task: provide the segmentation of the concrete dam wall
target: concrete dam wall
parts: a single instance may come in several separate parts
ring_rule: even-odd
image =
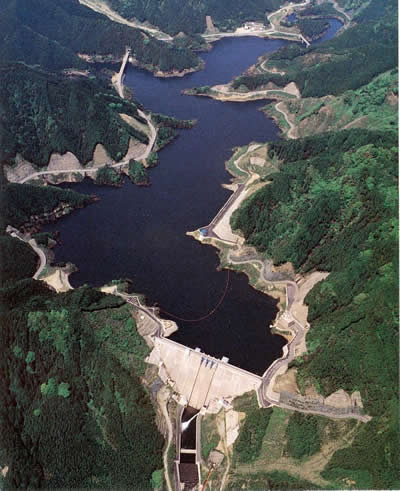
[[[163,381],[168,383],[185,398],[188,405],[199,410],[204,406],[211,409],[214,405],[219,408],[222,399],[230,399],[252,390],[257,390],[261,384],[262,378],[256,375],[229,364],[226,358],[220,360],[202,353],[199,348],[192,349],[165,338],[155,337],[153,350],[149,357],[148,361],[159,366],[159,374]]]

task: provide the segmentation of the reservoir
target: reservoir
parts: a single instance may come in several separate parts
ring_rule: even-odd
[[[147,305],[157,305],[163,310],[186,319],[198,319],[213,309],[225,292],[228,272],[217,270],[219,261],[216,249],[197,242],[185,233],[208,224],[232,193],[220,186],[230,181],[230,175],[225,171],[224,163],[232,154],[232,148],[254,141],[263,142],[279,138],[279,130],[272,120],[266,118],[260,110],[267,101],[240,103],[219,102],[208,98],[181,95],[183,89],[198,86],[226,83],[252,65],[260,55],[284,45],[286,41],[244,37],[240,38],[226,38],[214,44],[213,50],[202,55],[206,65],[204,70],[179,78],[159,79],[140,69],[127,68],[125,82],[146,109],[185,119],[198,119],[197,125],[192,130],[179,130],[179,137],[159,153],[159,166],[150,170],[151,188],[139,188],[127,181],[122,188],[97,187],[87,180],[71,186],[76,191],[98,195],[101,200],[44,228],[48,231],[60,230],[62,244],[56,248],[56,261],[71,261],[80,269],[69,278],[74,288],[86,283],[98,287],[114,279],[127,278],[132,279],[131,291],[145,294]],[[249,286],[246,275],[231,272],[225,300],[214,314],[201,322],[178,322],[179,329],[170,339],[219,358],[226,356],[232,364],[261,375],[269,365],[282,354],[285,338],[271,334],[269,326],[277,315],[276,301]],[[333,18],[330,31],[324,37],[332,37],[342,24]]]

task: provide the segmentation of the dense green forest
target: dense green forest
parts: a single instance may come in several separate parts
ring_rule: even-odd
[[[256,406],[248,411],[243,425],[240,430],[239,436],[235,442],[234,447],[235,455],[239,462],[244,462],[248,463],[254,461],[259,455],[268,424],[272,411],[270,408],[262,409]]]
[[[98,169],[97,173],[96,171],[95,184],[100,185],[108,185],[118,187],[122,185],[122,176],[120,170],[113,168],[108,165],[106,165]]]
[[[286,447],[287,452],[292,458],[300,459],[306,456],[311,456],[320,450],[321,446],[321,433],[324,426],[328,420],[323,418],[312,415],[295,412],[291,416],[286,431],[287,442]]]
[[[147,136],[126,123],[120,118],[119,113],[124,113],[144,122],[137,112],[138,103],[123,100],[109,87],[102,81],[81,77],[70,78],[60,75],[54,75],[17,63],[0,66],[0,115],[2,144],[0,150],[0,158],[3,162],[12,163],[16,153],[21,154],[24,158],[40,167],[47,165],[52,152],[64,153],[70,151],[84,164],[91,161],[95,147],[99,142],[103,145],[112,159],[119,160],[126,154],[131,136],[142,143],[148,143]]]
[[[183,31],[188,34],[197,33],[203,33],[206,29],[206,15],[211,16],[215,26],[222,30],[234,29],[248,20],[255,20],[267,22],[267,14],[280,8],[282,4],[281,0],[251,0],[244,2],[240,0],[190,0],[183,2],[176,0],[169,0],[162,2],[155,0],[110,0],[109,4],[124,17],[129,19],[136,18],[143,22],[148,21],[162,30],[173,35]]]
[[[152,472],[162,467],[161,453],[163,440],[155,425],[155,411],[148,395],[139,378],[144,374],[144,359],[148,352],[147,346],[137,331],[136,324],[123,300],[118,297],[106,295],[90,287],[83,287],[64,294],[57,294],[42,283],[30,278],[36,269],[37,257],[30,247],[17,239],[6,236],[2,233],[0,240],[1,251],[0,322],[2,345],[0,356],[0,467],[8,466],[7,476],[0,483],[1,489],[32,488],[93,488],[150,489]],[[2,181],[1,191],[2,217],[5,204],[17,218],[9,217],[6,221],[18,225],[19,216],[31,213],[43,214],[54,201],[75,198],[79,194],[58,189],[21,185],[7,185]]]
[[[117,297],[111,301],[108,296],[90,288],[81,288],[70,293],[57,295],[35,280],[26,279],[17,281],[1,291],[1,320],[2,348],[0,356],[0,429],[2,437],[0,464],[9,466],[9,470],[2,487],[9,489],[32,487],[61,488],[110,487],[145,489],[150,488],[151,473],[162,466],[161,455],[163,441],[154,424],[154,409],[139,379],[143,372],[143,359],[148,350],[128,310]]]
[[[142,164],[133,159],[129,160],[128,174],[131,181],[137,185],[150,185],[150,180],[147,171]]]
[[[261,408],[260,410],[255,392],[248,392],[234,400],[234,407],[235,411],[244,412],[246,416],[240,427],[239,435],[234,443],[233,450],[232,461],[235,465],[242,463],[249,463],[253,462],[259,457],[262,446],[263,439],[265,435],[272,413],[272,408]]]
[[[0,287],[10,282],[17,281],[27,277],[33,276],[36,271],[36,267],[38,259],[37,255],[29,245],[18,239],[7,235],[0,234]]]
[[[386,0],[383,7],[377,7],[378,3],[373,1],[355,17],[356,25],[347,29],[341,35],[323,43],[305,48],[293,43],[287,45],[268,56],[269,64],[279,70],[284,71],[285,75],[266,73],[254,75],[243,75],[232,81],[235,89],[244,86],[251,91],[270,82],[282,87],[292,81],[296,83],[303,97],[319,97],[329,94],[336,95],[350,89],[356,89],[370,82],[372,78],[383,72],[397,66],[397,3],[392,0]]]
[[[332,461],[332,468],[341,469],[340,475],[350,477],[361,471],[369,488],[394,488],[397,477],[398,436],[396,420],[398,341],[398,263],[397,259],[398,219],[397,173],[398,169],[397,135],[390,132],[371,132],[364,130],[350,130],[297,140],[273,142],[269,146],[269,154],[281,161],[280,172],[270,177],[272,184],[261,189],[249,198],[232,218],[233,227],[241,229],[247,241],[274,259],[275,263],[291,261],[298,271],[324,270],[332,274],[314,288],[306,299],[312,328],[307,336],[308,354],[296,361],[301,381],[313,380],[324,396],[342,388],[350,392],[357,390],[361,392],[366,412],[374,417],[371,422],[362,426],[350,449],[337,452]]]
[[[226,488],[229,490],[235,491],[239,489],[252,491],[257,490],[285,490],[289,489],[302,490],[310,490],[321,489],[315,483],[295,477],[283,471],[261,472],[254,471],[256,472],[249,473],[245,478],[243,475],[231,477]]]
[[[368,84],[356,90],[349,90],[336,97],[329,96],[321,98],[301,98],[285,103],[287,109],[295,118],[298,134],[302,137],[324,132],[328,130],[332,131],[339,130],[348,125],[358,125],[363,128],[374,130],[397,130],[398,126],[398,71],[395,69],[384,73],[375,78]],[[271,110],[271,106],[265,108],[267,114]]]
[[[29,223],[30,217],[35,215],[39,216],[50,213],[62,203],[69,205],[71,209],[83,207],[93,201],[94,197],[78,193],[74,191],[50,186],[40,186],[25,184],[10,183],[3,186],[1,193],[2,204],[1,209],[1,225],[0,232],[4,232],[5,226],[10,225],[19,228],[23,225]]]
[[[319,37],[326,31],[330,24],[326,20],[320,19],[316,19],[300,18],[297,24],[302,34],[308,39],[314,39]]]
[[[71,67],[83,68],[87,63],[77,57],[78,53],[93,55],[111,55],[117,58],[122,58],[126,46],[130,46],[134,56],[140,63],[154,70],[158,69],[169,71],[176,69],[181,70],[198,66],[201,61],[190,49],[163,42],[137,29],[111,21],[106,16],[99,14],[80,4],[78,0],[59,0],[55,3],[51,0],[35,0],[34,9],[30,0],[4,0],[0,6],[0,28],[1,32],[0,59],[4,61],[22,61],[28,64],[39,64],[46,69],[55,70]]]

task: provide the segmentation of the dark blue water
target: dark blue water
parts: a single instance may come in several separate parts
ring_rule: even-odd
[[[129,68],[124,82],[133,88],[136,97],[149,109],[182,118],[199,120],[194,129],[181,131],[178,139],[160,152],[160,164],[150,172],[152,183],[151,188],[139,188],[128,182],[121,189],[97,187],[87,180],[72,187],[82,193],[97,193],[100,201],[49,226],[45,230],[60,230],[63,243],[57,247],[57,261],[72,261],[80,270],[70,278],[75,287],[86,283],[98,286],[117,278],[129,278],[133,280],[132,290],[145,294],[148,302],[184,318],[192,319],[201,317],[216,305],[224,292],[228,272],[217,272],[219,264],[216,248],[202,245],[184,234],[209,223],[231,194],[220,186],[231,179],[223,165],[232,153],[232,148],[252,142],[278,139],[279,129],[258,110],[266,101],[243,103],[224,103],[210,99],[185,96],[180,93],[184,88],[228,82],[255,62],[260,55],[284,45],[284,41],[245,37],[225,39],[217,43],[211,52],[203,55],[207,65],[204,70],[179,79],[157,79],[147,72]],[[271,334],[268,327],[277,314],[276,301],[250,287],[244,274],[231,273],[228,292],[222,305],[214,315],[199,323],[179,322],[179,330],[172,339],[217,357],[227,356],[234,365],[261,374],[281,353],[285,339]]]
[[[331,18],[326,20],[329,22],[329,27],[321,37],[316,40],[312,42],[312,45],[319,44],[327,40],[332,39],[341,28],[343,26],[343,22],[335,18]]]
[[[293,22],[297,21],[297,15],[294,13],[293,13],[286,16],[285,21],[289,22]]]

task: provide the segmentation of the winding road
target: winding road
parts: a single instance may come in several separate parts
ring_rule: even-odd
[[[290,363],[296,358],[296,349],[305,343],[305,337],[310,326],[307,322],[303,324],[293,314],[291,310],[294,303],[299,295],[299,289],[297,284],[294,280],[275,279],[270,269],[270,261],[262,260],[258,254],[252,254],[240,257],[232,255],[232,249],[228,249],[227,262],[233,264],[250,264],[259,266],[259,277],[267,283],[276,285],[281,284],[286,286],[287,298],[286,310],[281,315],[285,318],[287,326],[283,330],[290,331],[293,337],[284,347],[282,357],[278,359],[267,369],[263,375],[261,384],[257,392],[259,402],[262,407],[268,407],[272,405],[281,407],[285,409],[295,410],[305,413],[322,415],[333,418],[353,418],[365,422],[370,421],[370,416],[360,413],[359,408],[351,406],[339,408],[321,403],[317,400],[292,400],[292,405],[281,401],[281,394],[274,391],[275,380],[277,376],[286,372]],[[235,161],[235,165],[239,171],[247,175],[246,181],[240,185],[217,214],[211,223],[205,228],[209,237],[215,237],[220,240],[229,243],[233,242],[217,236],[213,230],[214,226],[222,220],[224,216],[238,200],[239,196],[244,192],[252,177],[249,172],[240,165],[243,159],[251,152],[260,146],[256,144],[249,146],[246,152]],[[283,329],[279,326],[279,316],[275,326],[278,331]],[[301,403],[301,408],[294,405]]]
[[[169,389],[165,388],[160,389],[157,395],[157,399],[159,403],[161,410],[166,422],[168,431],[167,444],[163,454],[164,473],[167,487],[168,491],[173,491],[170,479],[168,467],[168,454],[170,446],[172,441],[173,435],[173,429],[171,421],[168,413],[167,404],[170,394]]]
[[[7,226],[6,232],[13,237],[18,239],[23,242],[27,243],[36,253],[39,257],[40,261],[39,267],[33,276],[33,279],[37,280],[43,271],[46,266],[47,262],[47,258],[42,249],[38,247],[35,239],[25,239],[24,235],[15,228],[11,226]]]
[[[131,295],[123,293],[118,291],[116,286],[115,289],[111,294],[118,295],[124,299],[128,303],[129,303],[144,313],[152,319],[156,323],[158,327],[156,331],[153,335],[160,337],[162,335],[164,327],[161,321],[155,314],[150,311],[150,307],[148,308],[144,306],[140,303],[140,298],[136,295]]]
[[[245,197],[242,193],[246,192],[246,188],[253,178],[248,171],[244,169],[240,166],[240,162],[251,152],[262,146],[259,144],[255,144],[249,146],[246,152],[236,160],[235,165],[243,174],[247,175],[246,181],[238,184],[236,189],[210,223],[210,224],[200,229],[206,232],[205,237],[212,237],[229,244],[236,244],[237,242],[222,237],[215,232],[214,229],[223,219],[228,212],[232,214],[234,210],[238,207]]]
[[[338,4],[336,0],[330,0],[330,1],[334,6],[335,9],[340,13],[345,16],[349,23],[350,21],[351,23],[351,19],[350,17]]]
[[[297,137],[292,133],[296,131],[296,128],[290,120],[289,121],[288,115],[281,107],[282,101],[275,105],[275,109],[284,116],[285,120],[289,126],[289,129],[287,133],[287,137],[290,139],[294,139]]]
[[[78,167],[80,168],[62,170],[42,171],[30,174],[17,181],[18,183],[22,184],[36,178],[48,175],[56,175],[68,173],[76,173],[86,175],[86,174],[97,173],[100,167],[96,168],[86,168]],[[145,150],[135,159],[139,161],[147,159],[154,148],[157,136],[157,130],[151,120],[151,114],[145,114],[142,110],[137,109],[139,115],[146,120],[150,131],[149,140]],[[120,72],[117,75],[114,85],[121,98],[123,98],[123,91],[122,80],[123,72],[122,68],[125,68],[129,56],[130,50],[127,50],[124,57]],[[112,164],[110,168],[119,168],[128,164],[130,160],[124,160],[124,161]]]
[[[271,70],[267,68],[264,66],[269,60],[267,59],[259,65],[257,66],[257,70],[262,73],[270,73],[274,74],[285,75],[285,72],[277,70]]]
[[[107,3],[101,0],[79,0],[80,3],[96,12],[104,15],[113,21],[137,29],[147,32],[162,41],[169,42],[173,42],[173,37],[155,27],[150,27],[135,21],[129,21],[112,9],[110,7]],[[278,35],[295,37],[308,46],[309,42],[300,34],[282,31],[278,31],[272,20],[273,16],[288,8],[283,6],[280,10],[270,13],[267,17],[273,29],[244,30],[246,29],[240,28],[234,32],[223,32],[212,34],[202,34],[203,39],[216,40],[225,37],[231,37],[248,35],[253,36]],[[300,4],[290,4],[291,8],[303,7],[309,4],[311,0],[308,0]]]
[[[204,39],[212,41],[220,39],[224,37],[258,36],[285,36],[297,38],[300,42],[305,43],[308,47],[310,44],[301,34],[287,31],[282,31],[278,30],[272,19],[277,15],[289,7],[294,8],[306,6],[311,2],[308,0],[300,4],[289,4],[289,6],[283,7],[278,10],[271,13],[267,16],[268,20],[273,28],[271,29],[249,29],[239,28],[234,32],[222,32],[211,34],[201,34]]]
[[[295,359],[296,355],[295,356],[296,349],[303,341],[307,331],[305,329],[299,322],[295,321],[296,329],[293,329],[294,335],[292,339],[284,348],[284,353],[282,357],[277,360],[267,369],[262,378],[262,382],[258,392],[259,399],[263,407],[268,407],[272,405],[281,406],[279,398],[279,393],[275,393],[273,389],[275,378],[279,373],[285,373],[290,362]]]
[[[291,93],[279,88],[271,89],[267,89],[258,91],[240,92],[229,90],[229,86],[223,85],[219,86],[215,86],[211,88],[211,92],[204,94],[193,94],[197,96],[209,97],[224,101],[235,102],[247,102],[259,99],[278,98],[279,96],[287,98],[294,94]]]
[[[137,22],[129,21],[110,8],[106,3],[100,0],[79,0],[80,3],[96,12],[104,15],[113,21],[137,29],[147,32],[162,41],[170,42],[174,39],[171,36],[165,33],[158,29],[147,26]]]
[[[274,280],[270,277],[268,261],[261,261],[257,255],[251,256],[245,259],[232,256],[232,250],[229,250],[227,258],[228,261],[235,264],[257,264],[261,266],[260,273],[260,277],[265,281],[272,284],[285,284],[287,289],[287,307],[283,314],[286,318],[288,324],[293,322],[294,324],[284,329],[291,331],[293,337],[283,349],[283,356],[277,360],[267,369],[263,375],[261,384],[257,392],[259,401],[262,407],[268,407],[272,405],[287,409],[295,410],[306,413],[322,415],[334,418],[353,418],[367,423],[370,419],[370,416],[360,413],[351,406],[340,409],[323,403],[312,401],[302,401],[303,407],[299,408],[281,401],[280,393],[273,391],[276,376],[286,372],[290,363],[296,358],[296,349],[305,342],[305,337],[310,327],[308,323],[304,325],[292,314],[291,309],[299,290],[298,286],[294,281],[288,280]],[[275,327],[279,330],[279,326],[276,322]]]
[[[270,266],[271,262],[267,260],[262,261],[259,255],[254,255],[254,257],[248,257],[243,260],[243,258],[235,257],[232,254],[232,248],[228,252],[227,260],[232,263],[237,265],[244,264],[258,264],[261,266],[260,273],[260,278],[264,281],[269,284],[278,285],[285,285],[287,289],[287,310],[289,311],[295,300],[297,295],[298,290],[298,286],[295,281],[289,280],[276,280],[271,277],[270,270]]]

